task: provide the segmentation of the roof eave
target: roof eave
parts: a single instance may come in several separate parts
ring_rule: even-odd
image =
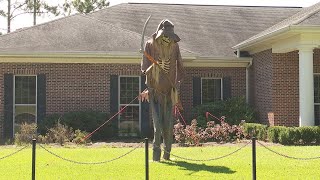
[[[285,27],[276,31],[274,31],[265,35],[255,38],[249,41],[244,41],[232,47],[232,48],[236,50],[240,49],[239,50],[247,48],[261,42],[266,40],[272,37],[283,33],[289,31],[291,27],[289,26],[287,27]]]
[[[101,53],[90,53],[86,52],[70,53],[64,52],[56,53],[43,53],[45,52],[37,53],[23,53],[0,53],[0,62],[11,63],[21,63],[25,62],[40,63],[102,63],[131,64],[135,64],[140,63],[141,59],[141,54],[137,53],[117,53],[110,54],[99,52]],[[248,57],[243,57],[239,58],[235,57],[221,57],[199,56],[192,56],[182,56],[183,60],[184,66],[189,67],[245,67],[251,62],[252,58]]]
[[[299,33],[320,33],[320,25],[291,25],[290,28],[291,31]]]
[[[290,26],[280,29],[277,31],[275,31],[264,36],[259,37],[246,42],[240,43],[237,45],[232,47],[233,49],[238,50],[246,49],[263,42],[275,36],[278,36],[289,32],[292,33],[298,34],[305,33],[320,33],[320,25],[306,25],[308,26],[302,25],[290,25]]]

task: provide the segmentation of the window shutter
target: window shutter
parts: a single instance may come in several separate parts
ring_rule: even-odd
[[[13,85],[13,74],[5,74],[4,77],[4,137],[5,139],[9,139],[13,138],[13,97],[13,90],[14,92]]]
[[[119,106],[118,95],[119,91],[118,90],[118,75],[111,75],[110,78],[110,115],[112,116],[116,114],[119,110],[118,108]],[[111,120],[113,128],[117,134],[118,130],[118,115]]]
[[[46,75],[44,74],[39,74],[37,77],[37,123],[43,121],[46,115]]]
[[[231,91],[231,77],[224,77],[223,80],[223,100],[226,100],[232,97],[231,94],[232,94]]]
[[[193,77],[193,107],[195,107],[201,104],[201,78],[199,77]]]
[[[146,101],[142,102],[141,103],[141,131],[142,137],[149,137],[150,135],[150,125],[149,108],[149,103]],[[146,76],[141,76],[141,91],[145,90],[148,87],[145,84]]]

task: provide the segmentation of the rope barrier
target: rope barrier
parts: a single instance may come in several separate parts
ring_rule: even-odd
[[[176,105],[175,107],[175,111],[178,112],[179,115],[183,121],[186,126],[187,124],[179,109]]]
[[[320,159],[320,155],[319,157],[303,158],[300,158],[287,155],[277,152],[273,150],[261,143],[262,142],[257,141],[261,146],[274,153],[281,156],[288,158],[299,160],[307,160]]]
[[[25,149],[26,148],[28,147],[26,146],[25,146],[20,149],[12,153],[7,155],[0,158],[0,160],[7,158],[14,155],[15,154],[16,154],[21,151]]]
[[[250,141],[248,142],[244,145],[238,149],[232,152],[225,155],[213,158],[205,159],[197,159],[187,158],[172,154],[172,153],[167,151],[164,149],[160,147],[163,151],[169,154],[171,154],[171,156],[173,156],[177,158],[184,159],[182,160],[195,161],[202,162],[207,161],[211,161],[221,159],[232,155],[233,154],[234,154],[239,151],[245,147],[252,142]]]
[[[139,95],[135,97],[131,102],[127,104],[122,108],[115,114],[105,122],[92,132],[86,136],[82,139],[82,142],[86,140],[88,138],[89,138],[97,131],[101,128],[107,123],[119,114],[127,107],[139,97]]]
[[[224,120],[224,118],[222,118],[220,119],[213,115],[209,112],[206,112],[206,119],[208,122],[209,115],[214,118],[220,121],[221,122],[225,121]]]
[[[40,144],[38,144],[39,146],[52,155],[58,158],[72,163],[79,164],[92,164],[96,165],[99,164],[103,164],[111,162],[119,159],[129,154],[141,146],[138,146],[132,149],[126,153],[122,155],[112,159],[99,162],[82,162],[69,159],[63,157],[49,150]]]

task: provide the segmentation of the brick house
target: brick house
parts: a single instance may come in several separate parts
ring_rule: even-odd
[[[306,8],[278,7],[254,7],[153,4],[128,3],[114,6],[85,15],[77,14],[0,36],[0,139],[12,138],[23,118],[33,122],[40,122],[46,115],[74,111],[94,110],[113,114],[133,100],[144,88],[144,79],[140,71],[141,54],[139,54],[142,27],[149,14],[153,15],[146,30],[146,35],[151,35],[161,20],[167,18],[175,24],[175,31],[182,39],[179,43],[185,68],[187,73],[182,85],[182,101],[185,110],[183,114],[186,119],[191,119],[191,108],[205,102],[237,96],[246,96],[248,102],[256,108],[259,116],[257,121],[268,125],[307,126],[319,125],[320,106],[320,3]],[[120,132],[129,128],[147,135],[151,127],[148,104],[134,100],[119,117],[114,120],[117,124]]]

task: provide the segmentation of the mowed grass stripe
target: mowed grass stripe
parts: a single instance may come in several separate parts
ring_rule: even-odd
[[[90,165],[76,164],[62,160],[50,154],[43,149],[37,146],[36,169],[36,178],[39,179],[139,179],[145,179],[145,150],[141,147],[124,157],[118,160],[99,165]],[[252,179],[252,150],[250,144],[235,154],[222,159],[210,161],[198,162],[188,161],[174,157],[173,161],[152,162],[152,148],[149,148],[149,157],[151,162],[149,164],[150,179],[218,179]],[[290,159],[280,156],[271,152],[263,147],[257,146],[257,178],[262,179],[320,179],[320,170],[319,172],[320,159],[306,161]],[[46,146],[47,149],[65,158],[82,162],[99,162],[115,158],[128,152],[134,148],[119,148],[105,147],[89,148],[80,146],[75,148],[55,147]],[[12,156],[0,161],[0,179],[31,179],[31,157],[32,151],[30,146],[28,148]],[[239,145],[233,146],[183,147],[177,147],[173,148],[172,153],[178,156],[194,159],[202,159],[204,160],[221,156],[228,154],[238,149],[244,145]],[[320,156],[320,146],[268,146],[279,153],[297,157],[316,157]],[[3,147],[0,147],[0,157],[7,155],[21,148],[21,147]]]

